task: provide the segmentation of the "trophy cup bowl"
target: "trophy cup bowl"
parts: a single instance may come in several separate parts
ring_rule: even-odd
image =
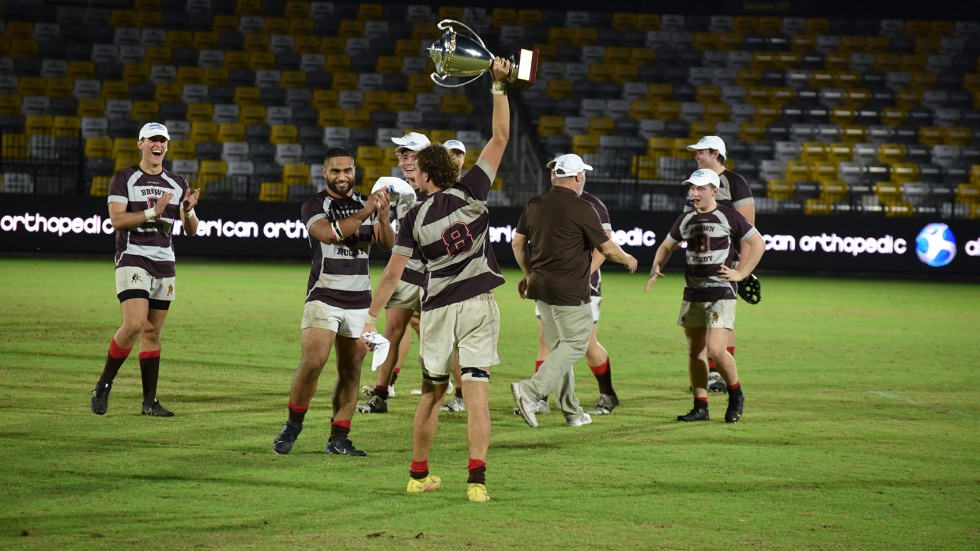
[[[481,38],[471,29],[461,22],[449,19],[444,19],[438,23],[437,27],[444,31],[442,36],[428,48],[429,54],[435,66],[435,71],[429,76],[436,84],[446,87],[460,87],[474,81],[484,73],[490,71],[495,56],[488,49]],[[511,55],[512,68],[506,80],[524,90],[533,84],[536,78],[539,51],[522,49],[516,59]],[[461,82],[446,81],[450,78],[467,79]]]

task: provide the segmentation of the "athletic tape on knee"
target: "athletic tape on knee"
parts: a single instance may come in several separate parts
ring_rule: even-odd
[[[450,374],[439,375],[433,374],[427,370],[423,370],[423,380],[437,386],[440,385],[444,385],[448,384],[450,378]]]
[[[472,381],[489,383],[490,373],[482,369],[473,367],[468,367],[464,368],[461,368],[461,381]]]

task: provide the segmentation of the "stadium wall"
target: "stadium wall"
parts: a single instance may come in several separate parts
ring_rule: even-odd
[[[877,274],[887,276],[919,276],[933,279],[980,280],[980,221],[870,217],[837,217],[768,215],[758,221],[768,248],[758,271],[800,273]],[[0,209],[0,254],[31,254],[55,256],[69,254],[110,256],[114,250],[114,236],[104,198],[80,196],[6,195]],[[196,209],[202,221],[196,237],[176,236],[175,245],[179,258],[198,257],[241,259],[309,259],[307,232],[300,219],[300,203],[258,203],[238,202],[210,203],[205,201]],[[662,239],[678,216],[677,212],[612,211],[615,240],[638,259],[643,273],[647,270]],[[516,207],[493,207],[490,239],[501,265],[515,265],[510,243],[521,209]],[[939,262],[952,251],[952,261],[934,268],[920,259],[916,249],[917,238],[932,224],[946,224],[950,232],[938,232],[920,242],[931,245],[928,253]],[[683,266],[682,250],[674,253],[669,266]],[[382,261],[387,254],[374,250],[371,257]]]

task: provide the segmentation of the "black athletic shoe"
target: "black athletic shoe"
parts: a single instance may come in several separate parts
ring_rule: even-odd
[[[302,430],[302,424],[287,421],[284,426],[281,432],[273,442],[273,449],[276,454],[288,454],[291,450],[298,436]]]
[[[685,415],[677,416],[677,420],[683,422],[709,421],[709,413],[707,408],[701,408],[695,407],[690,412]]]
[[[380,397],[381,396],[374,395],[366,403],[357,405],[356,411],[362,413],[387,413],[388,409],[387,400]]]
[[[108,400],[111,389],[111,383],[107,384],[102,384],[98,383],[92,393],[92,397],[90,403],[92,411],[97,415],[103,415],[107,412],[108,406]]]
[[[142,415],[147,415],[161,417],[172,417],[174,414],[162,406],[157,399],[154,399],[153,403],[149,405],[143,404],[142,409]]]
[[[726,423],[737,423],[740,419],[742,417],[744,404],[745,399],[744,394],[735,399],[729,399],[728,407],[726,411],[725,418]]]
[[[342,440],[332,440],[327,442],[325,449],[326,454],[357,456],[367,456],[366,452],[355,448],[351,440],[347,439]]]

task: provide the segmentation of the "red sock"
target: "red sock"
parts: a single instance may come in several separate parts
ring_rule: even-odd
[[[416,461],[412,460],[410,468],[410,477],[417,479],[423,479],[427,477],[429,473],[428,460],[420,461]]]
[[[601,364],[597,366],[589,366],[598,383],[600,393],[602,394],[614,396],[616,395],[611,380],[611,369],[610,358],[607,356],[606,360]]]

